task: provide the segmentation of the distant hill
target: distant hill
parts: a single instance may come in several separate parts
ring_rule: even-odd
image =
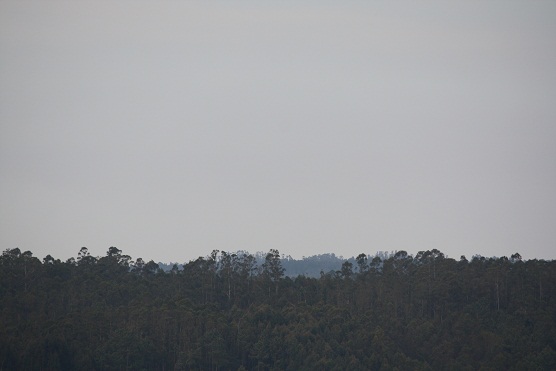
[[[294,278],[300,275],[313,278],[317,278],[324,274],[332,272],[340,271],[342,264],[346,261],[356,266],[356,257],[345,258],[332,253],[325,253],[306,257],[299,259],[295,259],[288,255],[282,255],[281,260],[282,266],[285,270],[285,276]],[[183,269],[184,264],[171,262],[167,263],[158,262],[159,267],[166,272],[170,272],[175,265],[179,271]],[[389,252],[387,251],[379,251],[373,255],[366,255],[369,261],[376,257],[385,260],[394,255],[396,251]],[[267,254],[259,251],[252,255],[256,258],[258,268],[261,267]],[[240,251],[230,254],[242,255],[249,254],[247,251]]]

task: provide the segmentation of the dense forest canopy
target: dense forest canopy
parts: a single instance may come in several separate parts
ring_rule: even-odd
[[[458,260],[446,257],[438,250],[422,251],[414,256],[402,251],[386,256],[361,254],[354,258],[344,260],[336,270],[322,266],[318,276],[285,274],[290,259],[283,259],[277,250],[271,250],[261,260],[247,252],[213,251],[210,255],[164,270],[155,262],[132,258],[115,247],[110,247],[104,257],[93,257],[85,247],[65,262],[48,255],[42,261],[17,248],[5,250],[0,257],[0,370],[34,369],[51,370],[95,369],[100,370],[406,370],[468,370],[483,369],[556,370],[556,261],[525,260],[517,253],[508,258],[462,257]]]

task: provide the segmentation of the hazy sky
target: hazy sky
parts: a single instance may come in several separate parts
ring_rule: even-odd
[[[183,262],[209,254],[212,249],[262,251],[276,248],[297,258],[330,251],[345,257],[387,250],[419,251],[436,248],[453,258],[465,255],[501,256],[519,252],[526,258],[556,259],[556,1],[389,2],[329,1],[12,1],[0,0],[0,248],[30,250],[41,259],[47,254],[66,260],[85,246],[97,257],[113,245],[135,258]]]

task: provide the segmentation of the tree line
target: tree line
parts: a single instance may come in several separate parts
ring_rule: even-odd
[[[510,257],[490,258],[475,256],[470,260],[448,258],[438,250],[422,251],[413,256],[402,250],[387,257],[362,254],[353,259],[345,260],[337,270],[321,271],[319,277],[287,276],[278,250],[270,250],[259,265],[256,257],[246,252],[216,251],[165,271],[155,262],[132,258],[115,247],[110,247],[104,257],[94,257],[83,247],[75,258],[62,261],[48,255],[41,261],[29,251],[22,252],[19,248],[5,250],[0,257],[0,370],[347,370],[477,370],[556,370],[556,261],[525,260],[517,253]]]

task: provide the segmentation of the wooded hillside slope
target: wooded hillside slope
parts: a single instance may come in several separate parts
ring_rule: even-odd
[[[165,272],[155,263],[131,258],[112,246],[104,257],[93,257],[83,247],[76,258],[63,262],[48,255],[43,261],[17,249],[5,250],[0,259],[0,370],[7,370],[328,370],[556,370],[556,261],[522,260],[519,254],[498,258],[450,259],[437,250],[419,252],[415,257],[401,251],[386,259],[361,254],[353,262],[345,261],[340,270],[326,273],[317,278],[285,276],[279,252],[271,249],[260,268],[251,254],[216,252]]]

